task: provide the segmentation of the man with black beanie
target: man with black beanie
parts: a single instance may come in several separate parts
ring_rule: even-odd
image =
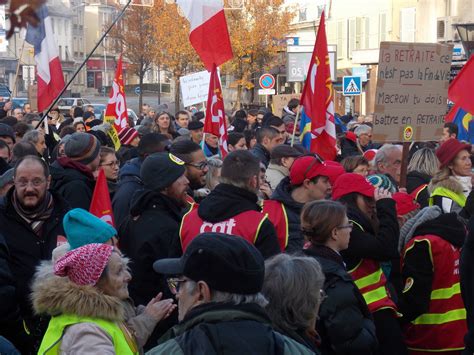
[[[143,161],[140,171],[144,189],[134,194],[131,204],[130,213],[119,227],[119,237],[120,247],[124,254],[132,259],[131,268],[133,278],[129,285],[130,296],[136,304],[146,304],[161,291],[164,298],[171,297],[163,277],[153,272],[153,262],[158,259],[181,256],[181,249],[179,243],[179,225],[182,215],[182,210],[187,204],[187,191],[189,182],[185,175],[185,169],[184,162],[170,153],[156,153],[149,156]],[[149,341],[149,345],[157,340],[159,335],[165,332],[173,322],[171,318],[159,324]]]

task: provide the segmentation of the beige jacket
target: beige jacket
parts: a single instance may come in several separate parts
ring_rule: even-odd
[[[144,306],[135,307],[131,300],[122,301],[114,297],[105,295],[95,287],[77,285],[71,282],[65,277],[56,277],[53,272],[52,263],[48,261],[41,264],[36,272],[33,284],[31,297],[36,314],[47,314],[51,316],[65,313],[105,319],[119,323],[124,322],[129,330],[134,336],[141,353],[143,353],[143,347],[157,324],[155,319],[143,313]],[[94,323],[81,323],[68,326],[64,332],[60,348],[62,354],[114,354],[114,348],[111,337],[104,330]]]
[[[273,193],[281,180],[289,175],[289,171],[286,167],[271,163],[270,163],[266,171],[266,178],[269,183]]]

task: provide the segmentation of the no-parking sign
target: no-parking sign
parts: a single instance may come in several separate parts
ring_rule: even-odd
[[[273,89],[275,85],[275,80],[274,76],[268,73],[264,74],[259,78],[259,83],[261,88],[264,89]]]

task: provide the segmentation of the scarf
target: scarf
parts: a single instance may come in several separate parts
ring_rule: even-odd
[[[33,209],[29,210],[25,210],[17,199],[16,193],[13,193],[12,199],[12,203],[18,215],[29,224],[30,227],[37,236],[41,237],[42,227],[45,221],[49,219],[53,212],[54,204],[52,196],[50,192],[46,191],[45,197],[41,203]]]
[[[461,185],[463,190],[463,194],[467,197],[468,197],[470,192],[471,192],[472,187],[471,176],[459,176],[455,175],[454,177]]]
[[[58,163],[64,168],[70,168],[78,171],[92,180],[95,180],[92,170],[87,166],[77,161],[75,161],[68,157],[62,157],[57,159]]]

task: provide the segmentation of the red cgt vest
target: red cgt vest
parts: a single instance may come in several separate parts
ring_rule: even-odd
[[[191,209],[183,217],[179,232],[183,253],[184,253],[190,242],[198,235],[205,232],[214,232],[237,235],[243,238],[252,244],[255,244],[261,226],[267,217],[265,214],[252,210],[243,212],[226,220],[215,223],[212,223],[205,221],[199,217],[197,208]]]
[[[401,261],[403,266],[405,255],[416,243],[425,242],[429,243],[429,250],[433,266],[433,279],[428,312],[421,315],[408,324],[404,330],[408,349],[415,351],[436,352],[444,352],[460,350],[464,349],[464,336],[467,332],[466,311],[461,295],[459,270],[460,250],[445,240],[435,235],[428,235],[414,237],[406,246]]]
[[[262,212],[267,214],[269,219],[275,227],[277,235],[280,248],[283,253],[286,248],[288,243],[289,231],[289,225],[286,211],[284,206],[281,202],[274,200],[263,200],[262,203]]]

